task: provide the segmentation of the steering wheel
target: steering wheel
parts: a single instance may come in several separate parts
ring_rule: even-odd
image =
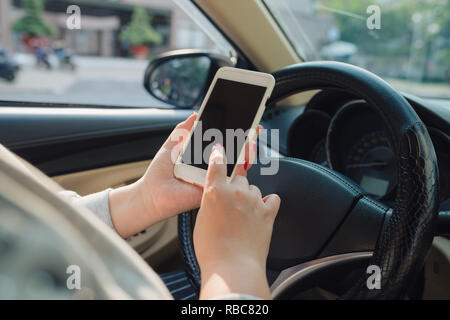
[[[407,297],[409,287],[423,267],[426,255],[432,242],[438,209],[438,168],[434,148],[425,126],[405,99],[381,78],[363,69],[348,64],[335,62],[309,62],[286,67],[274,73],[276,85],[268,104],[272,104],[296,93],[316,89],[338,89],[346,91],[366,101],[382,118],[395,155],[398,170],[397,185],[394,206],[390,208],[368,196],[359,186],[337,172],[314,163],[294,158],[278,158],[279,169],[276,175],[261,175],[262,165],[254,165],[248,174],[249,181],[260,188],[263,194],[276,193],[281,197],[281,206],[275,222],[267,264],[268,278],[274,298],[288,298],[300,290],[323,282],[324,274],[345,270],[350,271],[358,267],[362,269],[353,284],[338,294],[343,299],[398,299]],[[200,287],[200,269],[196,260],[192,237],[196,211],[190,211],[179,216],[179,238],[186,265],[187,272],[195,286]]]

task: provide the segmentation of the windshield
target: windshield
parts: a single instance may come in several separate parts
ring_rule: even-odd
[[[144,71],[151,60],[160,54],[171,50],[192,48],[215,52],[227,56],[234,56],[234,50],[209,21],[189,0],[148,0],[142,1],[124,0],[0,0],[0,100],[27,101],[45,103],[59,103],[116,106],[159,107],[172,107],[153,98],[144,90],[143,83]]]
[[[300,56],[306,60],[330,60],[346,62],[365,68],[384,78],[399,90],[424,97],[428,97],[450,99],[450,0],[281,0],[263,0]]]

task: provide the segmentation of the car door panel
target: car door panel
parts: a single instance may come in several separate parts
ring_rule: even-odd
[[[94,169],[55,176],[52,178],[55,181],[65,189],[75,191],[81,195],[86,195],[100,191],[109,188],[115,188],[130,184],[142,177],[151,161],[149,159],[144,161],[140,161]]]
[[[59,175],[139,161],[152,159],[174,126],[186,118],[192,111],[180,110],[121,108],[108,109],[92,108],[33,108],[7,107],[0,109],[0,143],[28,161],[50,176]]]
[[[0,143],[44,172],[65,189],[72,190],[82,195],[93,193],[109,188],[115,188],[129,184],[140,178],[145,172],[151,160],[176,124],[184,120],[193,111],[185,110],[141,109],[69,108],[49,108],[5,107],[0,109]],[[177,220],[173,218],[161,222],[127,239],[128,243],[155,268],[177,254]]]

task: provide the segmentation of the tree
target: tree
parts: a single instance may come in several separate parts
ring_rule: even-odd
[[[409,0],[398,0],[392,3],[382,2],[382,28],[379,30],[371,31],[366,26],[366,19],[368,16],[366,9],[373,4],[379,4],[380,1],[368,0],[360,0],[356,1],[348,0],[329,0],[324,3],[331,8],[340,12],[344,12],[347,14],[338,14],[334,15],[336,21],[341,33],[341,39],[358,45],[359,51],[365,54],[373,55],[392,56],[408,56],[412,34],[411,17],[415,9],[415,5]]]
[[[447,81],[450,77],[450,0],[398,0],[394,1],[376,0],[323,0],[322,6],[338,14],[333,15],[336,24],[340,31],[342,40],[356,44],[359,56],[365,58],[372,63],[378,62],[378,66],[383,65],[379,70],[387,70],[390,76],[396,73],[402,76],[412,77],[425,81],[433,81],[440,79]],[[366,27],[367,7],[372,4],[378,4],[382,10],[382,26],[380,30],[370,30]],[[408,69],[402,69],[402,64],[408,62]]]
[[[56,30],[52,24],[44,19],[43,15],[44,5],[44,0],[23,0],[23,5],[25,12],[25,14],[17,20],[15,22],[13,25],[13,30],[24,33],[27,36],[33,37],[46,36],[52,36],[56,34]]]
[[[129,45],[136,46],[154,44],[160,44],[162,41],[162,36],[150,25],[151,19],[144,8],[136,7],[133,12],[132,18],[128,26],[121,32],[119,37],[120,41],[128,43]]]

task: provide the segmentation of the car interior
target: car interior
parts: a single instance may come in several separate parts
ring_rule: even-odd
[[[271,73],[277,81],[261,122],[265,130],[278,133],[278,140],[269,135],[260,135],[258,142],[258,157],[277,158],[279,172],[271,176],[260,175],[258,169],[265,164],[257,162],[249,172],[249,181],[259,187],[263,194],[279,193],[282,203],[274,228],[267,266],[267,276],[274,299],[450,299],[450,100],[432,98],[398,89],[382,77],[346,61],[310,60],[301,54],[269,1],[254,0],[238,1],[187,0],[175,2],[195,21],[214,30],[210,36],[233,49],[228,53],[191,48],[163,52],[151,59],[143,72],[141,85],[151,99],[147,107],[123,105],[89,104],[55,101],[25,101],[0,98],[0,274],[6,274],[23,285],[15,290],[26,298],[139,299],[170,299],[174,296],[158,275],[184,275],[198,295],[201,279],[192,239],[196,211],[186,212],[150,227],[124,241],[91,215],[86,209],[75,207],[57,195],[60,190],[73,190],[81,196],[134,183],[142,176],[158,150],[176,125],[198,109],[213,77],[220,67],[227,66]],[[74,296],[65,289],[66,270],[57,266],[72,264],[75,260],[87,273],[83,289]],[[381,290],[370,290],[366,285],[368,265],[381,266],[383,278]],[[31,291],[25,288],[32,281],[38,281],[46,289]],[[164,93],[167,77],[171,78],[171,94]]]

